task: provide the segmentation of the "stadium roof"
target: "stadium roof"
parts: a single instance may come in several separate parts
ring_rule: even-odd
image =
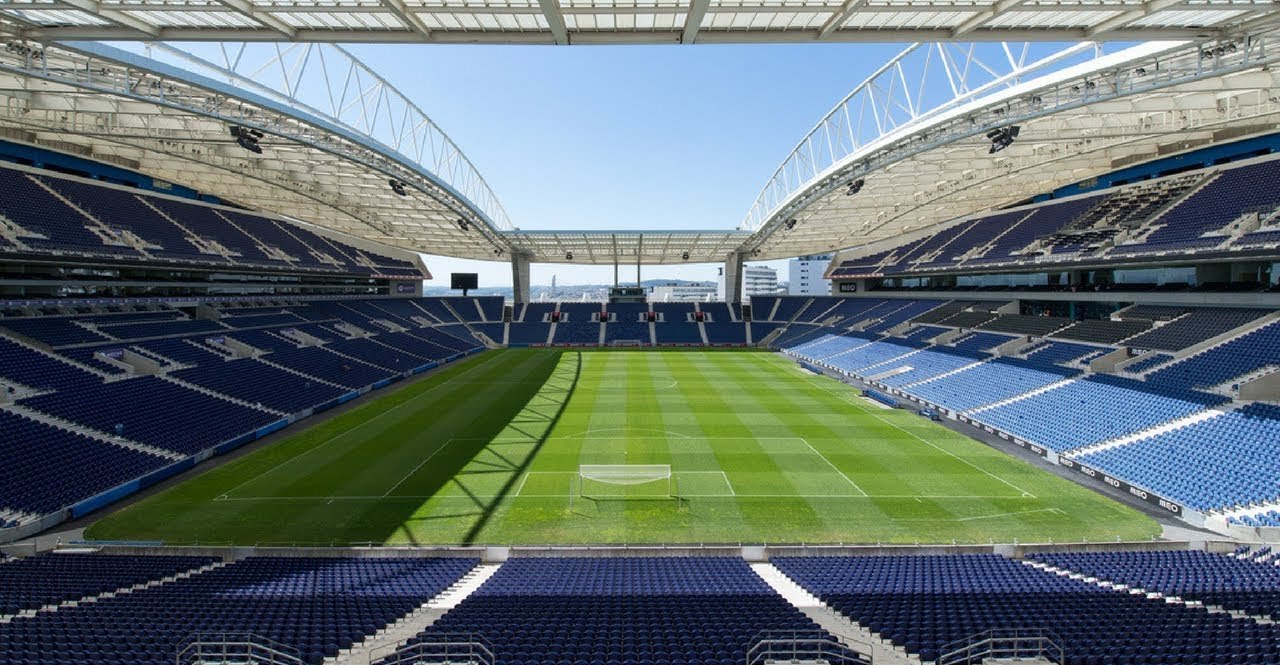
[[[1025,66],[926,108],[907,86],[892,83],[956,75],[956,68],[936,53],[945,45],[922,45],[903,54],[834,108],[799,144],[769,180],[741,227],[754,233],[743,246],[748,255],[764,260],[853,248],[924,233],[968,215],[1006,207],[1069,184],[1079,183],[1145,160],[1280,129],[1280,69],[1276,68],[1278,32],[1257,33],[1248,39],[1207,42],[1150,42],[1041,74]],[[1017,137],[998,149],[993,134],[1017,128]]]
[[[706,230],[654,231],[630,230],[626,231],[514,231],[503,234],[510,242],[514,251],[520,252],[536,263],[555,263],[568,262],[592,264],[634,263],[655,264],[721,262],[751,235],[744,231]]]
[[[498,260],[520,253],[536,262],[575,261],[663,264],[725,260],[734,250],[754,259],[784,258],[850,248],[922,232],[959,217],[1015,203],[1058,186],[1087,180],[1144,159],[1275,129],[1280,118],[1279,27],[1254,24],[1247,35],[1232,38],[1151,42],[1113,52],[1101,43],[914,43],[863,83],[818,123],[773,174],[738,230],[520,231],[511,223],[493,191],[449,137],[401,93],[338,46],[312,43],[175,46],[159,42],[119,48],[96,42],[41,43],[10,41],[0,55],[0,136],[100,159],[243,204],[393,247],[453,257]],[[993,154],[988,132],[1016,126],[1021,132],[1008,148]],[[229,131],[237,126],[261,133],[258,155],[237,144]]]
[[[488,260],[508,245],[498,234],[513,227],[485,181],[452,141],[406,98],[339,48],[295,45],[282,53],[270,44],[271,61],[246,50],[238,56],[243,67],[270,68],[277,78],[251,78],[159,44],[146,56],[93,42],[7,48],[0,55],[0,137],[111,162],[162,180],[189,186],[227,201],[286,216],[372,242],[415,251]],[[230,130],[236,127],[259,133],[258,154],[237,143]],[[317,64],[301,68],[291,54]],[[402,183],[404,197],[393,191],[392,180]]]
[[[1140,40],[1216,38],[1275,11],[1274,0],[688,0],[499,0],[79,0],[8,0],[0,6],[0,27],[38,40],[299,41],[348,42],[558,44],[645,43],[711,43],[990,40],[1032,40],[1059,41],[1088,39]]]

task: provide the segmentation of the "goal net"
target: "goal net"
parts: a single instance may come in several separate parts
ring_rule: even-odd
[[[670,498],[674,496],[673,477],[670,465],[660,464],[649,465],[631,464],[607,465],[588,465],[579,465],[574,494],[584,497],[595,498],[624,499],[630,498],[643,499]]]

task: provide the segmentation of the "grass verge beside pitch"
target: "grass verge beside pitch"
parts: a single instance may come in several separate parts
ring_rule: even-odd
[[[88,528],[89,538],[163,540],[170,543],[305,544],[355,543],[454,544],[777,542],[902,543],[1096,541],[1146,539],[1160,533],[1157,523],[1137,511],[908,412],[867,406],[848,385],[806,373],[778,354],[678,351],[623,352],[516,349],[492,351],[335,417],[106,517]],[[666,486],[600,487],[574,484],[580,464],[670,464],[675,497],[667,496]]]

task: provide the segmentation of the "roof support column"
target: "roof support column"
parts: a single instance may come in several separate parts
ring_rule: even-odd
[[[512,272],[513,301],[515,305],[527,304],[531,300],[530,279],[530,261],[528,255],[517,252],[513,252],[511,260]]]
[[[727,256],[723,272],[724,286],[724,298],[726,302],[734,304],[741,304],[743,287],[742,272],[745,259],[745,253],[736,251]]]

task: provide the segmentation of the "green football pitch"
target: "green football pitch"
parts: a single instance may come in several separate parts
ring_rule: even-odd
[[[482,353],[341,414],[116,512],[90,526],[86,537],[190,543],[287,544],[405,543],[410,544],[769,543],[1055,542],[1147,539],[1160,532],[1157,524],[1143,514],[908,412],[881,408],[838,381],[810,374],[776,353],[729,351],[598,351],[515,349]],[[624,485],[579,478],[580,465],[669,465],[671,477]]]

